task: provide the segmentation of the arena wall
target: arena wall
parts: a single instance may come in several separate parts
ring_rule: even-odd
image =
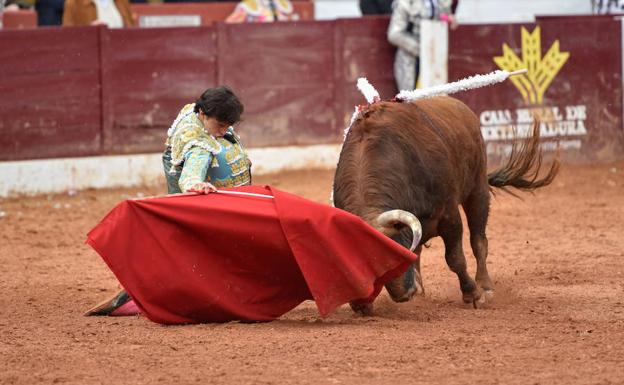
[[[162,150],[166,130],[184,104],[194,101],[205,88],[227,83],[239,94],[245,105],[244,121],[238,129],[248,147],[330,144],[338,144],[355,105],[363,102],[354,86],[357,77],[366,74],[389,95],[394,93],[392,78],[392,49],[382,38],[385,34],[387,20],[374,18],[341,21],[230,25],[224,24],[210,27],[149,29],[65,28],[0,31],[0,61],[4,64],[0,79],[0,116],[1,144],[5,150],[0,153],[0,161],[158,152]]]
[[[385,99],[396,95],[392,72],[394,49],[386,42],[387,17],[371,17],[331,21],[230,25],[153,29],[62,28],[19,31],[0,31],[0,60],[4,65],[0,77],[0,135],[2,172],[0,196],[32,192],[46,192],[39,187],[28,187],[19,181],[34,173],[33,167],[66,170],[64,176],[46,172],[37,174],[61,181],[45,191],[133,184],[161,177],[157,153],[162,150],[165,132],[183,104],[193,101],[206,87],[229,83],[240,95],[246,107],[245,119],[238,129],[248,147],[265,155],[262,162],[256,161],[257,172],[279,171],[278,164],[334,167],[343,133],[355,106],[365,102],[355,87],[356,78],[365,75]],[[442,34],[437,24],[423,42],[423,60],[431,61],[433,70],[423,70],[423,84],[432,85],[502,68],[529,67],[529,77],[455,95],[472,107],[481,120],[492,164],[509,152],[515,126],[521,134],[526,132],[532,115],[540,116],[546,151],[558,149],[566,162],[602,162],[622,159],[624,146],[622,82],[622,24],[614,18],[568,18],[540,18],[535,24],[469,25]],[[157,163],[151,176],[138,178],[108,169],[125,169],[117,162],[127,159],[127,170],[144,163],[148,153]],[[118,176],[116,181],[96,182],[90,164],[97,161],[112,163],[99,171]],[[91,177],[76,177],[80,163]],[[315,161],[314,152],[327,154]]]

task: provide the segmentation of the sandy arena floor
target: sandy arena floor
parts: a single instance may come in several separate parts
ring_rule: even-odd
[[[423,254],[423,273],[427,294],[403,305],[392,303],[384,291],[377,301],[374,317],[356,317],[346,305],[327,319],[319,319],[312,302],[304,303],[278,321],[259,324],[236,323],[165,327],[140,317],[86,318],[81,313],[117,290],[117,282],[98,255],[84,244],[85,234],[118,202],[128,197],[163,193],[155,189],[108,190],[0,201],[0,384],[70,383],[75,384],[183,384],[194,383],[229,384],[415,384],[624,384],[624,163],[597,166],[565,166],[552,186],[520,200],[500,192],[493,201],[488,232],[490,243],[489,268],[497,288],[495,300],[479,311],[462,304],[457,279],[445,265],[441,240],[435,239]],[[257,178],[256,183],[268,184],[326,203],[333,174],[328,171],[305,171]],[[474,273],[474,259],[468,254],[470,268]]]

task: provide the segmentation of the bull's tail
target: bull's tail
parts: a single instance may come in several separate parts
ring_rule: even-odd
[[[506,164],[500,168],[488,174],[488,182],[491,187],[496,188],[500,188],[515,196],[515,194],[508,189],[511,187],[524,191],[531,191],[548,185],[553,181],[559,170],[560,163],[557,155],[553,161],[547,174],[539,179],[540,170],[542,163],[542,153],[540,150],[540,124],[536,118],[531,135],[524,140],[519,144],[516,140],[513,144],[510,157]]]

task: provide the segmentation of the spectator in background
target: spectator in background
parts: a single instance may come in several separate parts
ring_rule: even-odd
[[[609,14],[620,14],[624,13],[624,0],[592,0],[592,9],[594,14],[600,14],[604,15]]]
[[[381,15],[388,14],[388,15],[392,13],[392,6],[393,0],[360,0],[360,9],[363,15]]]
[[[110,28],[118,28],[136,26],[135,18],[131,12],[128,0],[66,0],[63,18],[63,26],[77,26],[100,25],[106,25]]]
[[[420,64],[419,56],[420,52],[420,21],[424,19],[448,21],[452,29],[456,28],[457,24],[454,16],[451,12],[453,0],[395,0],[387,36],[390,43],[398,47],[395,58],[394,67],[395,80],[399,90],[412,90],[416,88],[418,79]]]
[[[188,3],[209,2],[235,2],[239,0],[163,0],[163,2],[168,3]],[[135,2],[136,1],[132,0],[131,2]],[[145,0],[140,0],[143,1]]]
[[[35,9],[37,13],[38,23],[39,26],[60,26],[63,20],[64,6],[65,0],[35,0]]]
[[[452,15],[456,15],[456,11],[459,3],[459,0],[452,0],[451,5],[451,13]]]
[[[238,3],[232,14],[227,17],[226,22],[231,23],[254,22],[264,22],[283,21],[298,20],[298,15],[294,11],[292,3],[288,0],[243,0]]]
[[[10,12],[22,10],[27,10],[32,7],[32,3],[30,3],[26,0],[0,0],[0,12]]]

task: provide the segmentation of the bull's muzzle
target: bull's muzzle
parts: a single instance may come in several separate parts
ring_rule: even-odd
[[[413,265],[410,265],[407,271],[397,278],[385,284],[386,289],[392,300],[396,302],[404,302],[408,301],[417,293],[418,289],[416,281],[416,273]]]

